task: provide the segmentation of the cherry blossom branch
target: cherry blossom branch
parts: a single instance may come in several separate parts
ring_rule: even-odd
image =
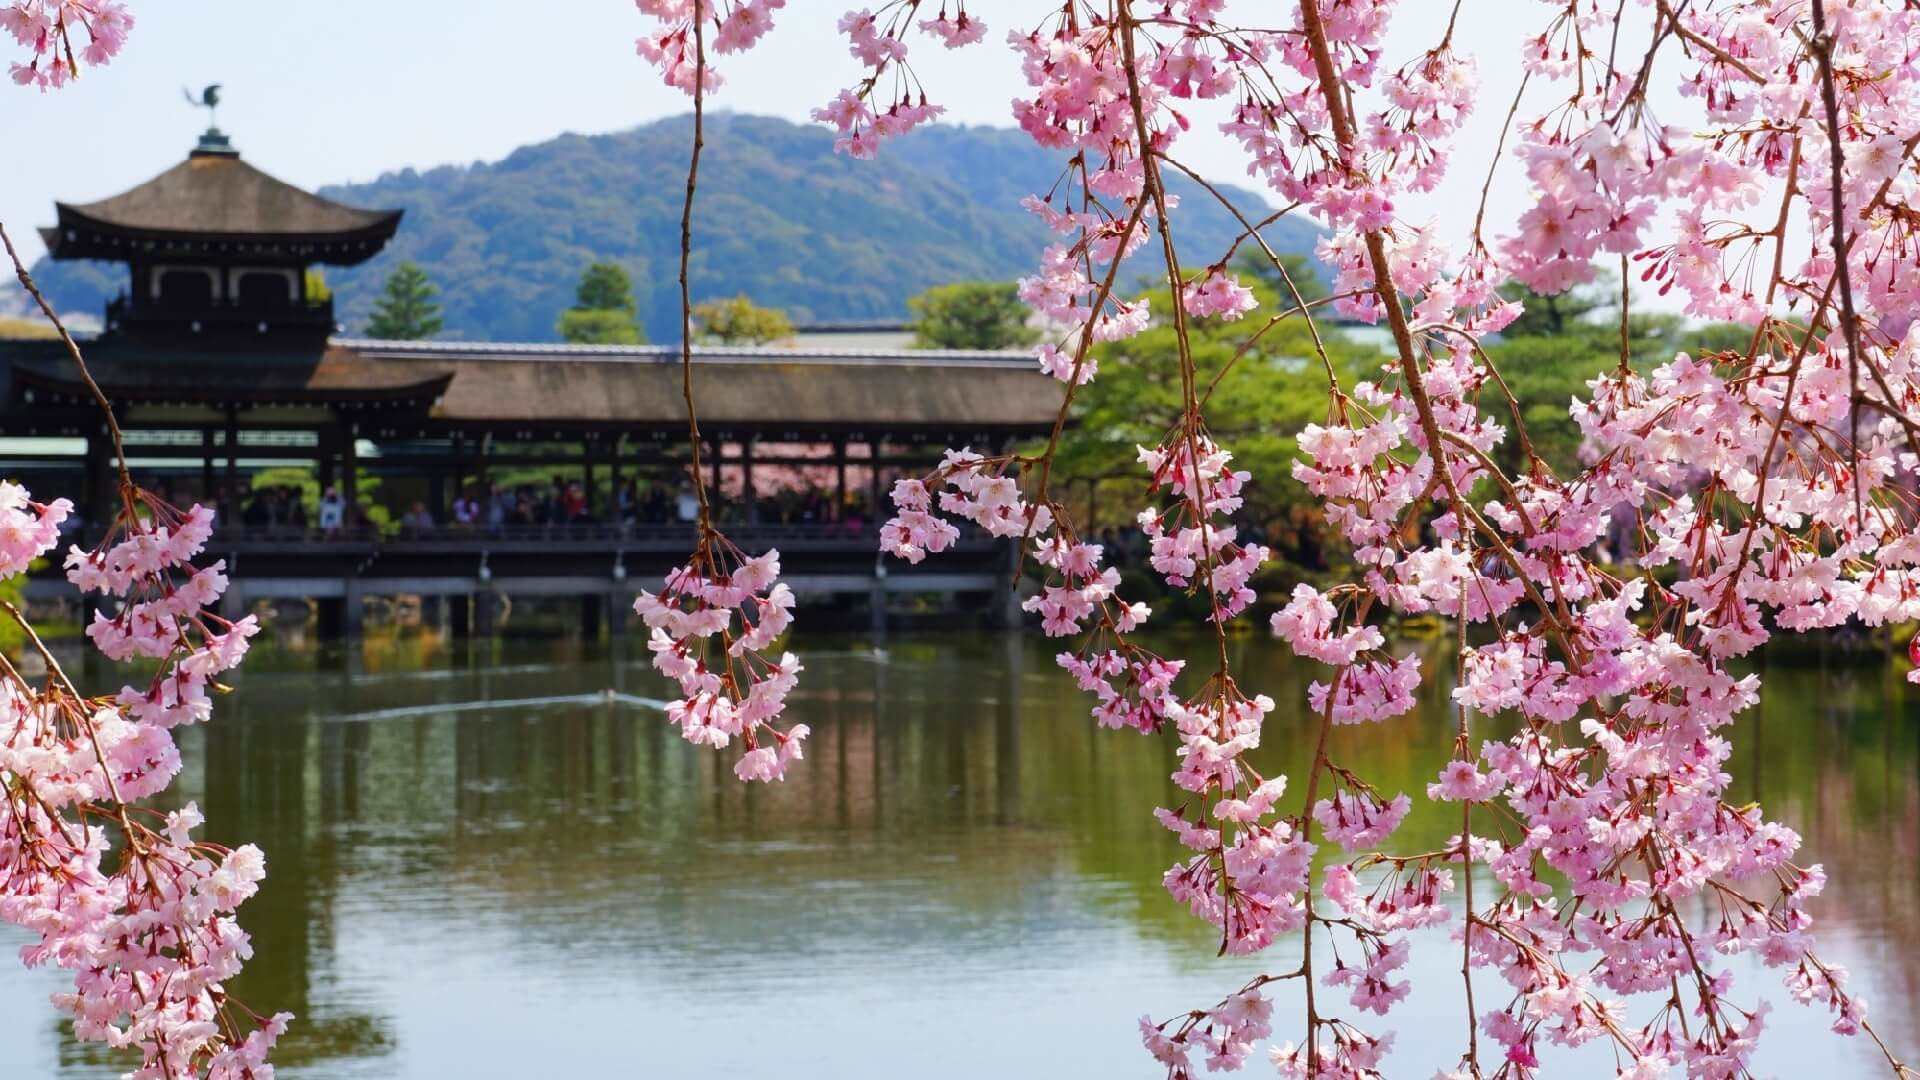
[[[1821,101],[1825,114],[1829,152],[1832,213],[1832,247],[1839,284],[1842,332],[1848,348],[1850,400],[1849,409],[1849,443],[1857,446],[1859,435],[1860,391],[1859,368],[1862,352],[1847,255],[1850,245],[1847,239],[1843,168],[1844,162],[1832,59],[1833,41],[1827,30],[1823,0],[1810,0],[1813,36],[1810,46],[1818,65]],[[1863,518],[1860,471],[1853,470],[1853,495],[1856,518]]]
[[[679,233],[680,243],[678,277],[680,300],[682,391],[688,425],[691,478],[698,505],[698,529],[700,542],[703,546],[712,531],[711,511],[701,466],[701,439],[692,385],[693,310],[690,295],[690,264],[692,252],[692,217],[700,163],[704,142],[704,103],[707,78],[703,7],[710,0],[691,0],[693,10],[690,21],[694,55],[693,78],[690,92],[693,108],[693,132]]]

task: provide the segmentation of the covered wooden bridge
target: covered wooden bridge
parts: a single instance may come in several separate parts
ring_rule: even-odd
[[[360,340],[336,335],[331,300],[311,287],[313,264],[352,264],[374,256],[399,224],[400,213],[344,207],[291,187],[246,164],[219,133],[210,131],[187,161],[129,192],[94,203],[58,206],[59,224],[42,231],[53,257],[124,262],[127,291],[108,305],[104,332],[83,346],[91,372],[111,401],[137,481],[182,505],[207,501],[223,510],[214,553],[229,560],[236,607],[264,598],[309,597],[322,601],[323,628],[353,633],[362,596],[404,593],[455,598],[455,629],[482,624],[486,601],[501,594],[567,594],[616,612],[688,554],[694,535],[682,509],[692,458],[678,348]],[[1059,413],[1062,389],[1022,354],[947,351],[697,347],[693,385],[701,423],[703,477],[717,493],[722,528],[748,551],[779,545],[791,581],[802,594],[863,594],[882,612],[891,593],[983,593],[1007,586],[1011,546],[970,536],[952,556],[916,567],[877,558],[877,528],[892,479],[926,471],[949,445],[990,451],[1045,436]],[[77,538],[95,538],[112,505],[111,448],[101,413],[58,341],[0,339],[0,472],[44,494],[74,492],[81,507]],[[338,521],[321,520],[316,501],[331,489],[345,508]],[[52,574],[32,586],[45,594],[65,588]]]
[[[461,596],[492,591],[613,595],[613,609],[687,555],[693,532],[676,514],[691,460],[677,350],[334,340],[301,353],[284,347],[166,349],[124,338],[105,338],[87,346],[88,364],[114,406],[137,480],[179,502],[209,501],[225,509],[215,546],[234,570],[237,599],[296,596],[346,600],[377,592]],[[722,526],[743,548],[781,547],[797,590],[822,593],[983,592],[1006,586],[1007,545],[971,538],[952,556],[916,568],[876,561],[876,535],[893,479],[926,472],[948,445],[994,450],[1043,436],[1059,413],[1059,390],[1023,356],[937,351],[876,353],[700,348],[694,361],[704,477],[719,496]],[[80,492],[84,529],[104,520],[111,496],[111,451],[100,413],[57,342],[0,341],[0,470],[44,492]],[[307,473],[362,512],[329,530],[311,516],[262,522],[248,513],[256,479]],[[565,520],[504,520],[492,508],[504,481],[518,476],[577,488],[585,510]],[[664,487],[673,511],[661,521],[634,510]],[[474,521],[454,522],[449,508],[463,495],[482,506]],[[812,509],[795,515],[787,491],[807,491]],[[395,523],[422,504],[434,522]]]

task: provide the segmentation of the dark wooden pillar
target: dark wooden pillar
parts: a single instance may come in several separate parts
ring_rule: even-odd
[[[466,451],[464,434],[456,431],[452,438],[452,455],[453,461],[452,472],[454,497],[458,498],[462,493],[466,482],[465,453]]]
[[[236,521],[243,512],[238,484],[238,424],[237,409],[230,406],[226,411],[225,432],[226,452],[225,482],[229,504],[229,513]]]
[[[202,480],[201,503],[211,506],[218,512],[224,512],[225,507],[221,507],[215,502],[214,449],[213,428],[202,428]]]
[[[338,434],[335,428],[323,428],[317,432],[318,439],[317,478],[322,493],[337,482],[337,471],[335,455],[338,451]]]
[[[595,477],[595,452],[596,442],[587,441],[583,443],[583,491],[586,513],[589,518],[598,517],[599,503],[596,492]]]
[[[86,435],[79,489],[79,515],[89,528],[104,527],[105,519],[102,514],[103,500],[100,493],[101,460],[103,439],[91,432]]]
[[[846,517],[848,488],[847,477],[847,439],[837,437],[834,443],[834,461],[837,478],[835,503],[829,518],[833,521],[843,521]]]
[[[617,524],[620,514],[620,504],[619,500],[622,483],[621,454],[625,435],[616,435],[611,445],[609,465],[610,475],[609,520]]]
[[[755,524],[756,517],[755,494],[753,478],[753,437],[749,436],[742,441],[743,495],[743,504],[742,520],[747,524]]]
[[[342,472],[341,488],[345,507],[343,525],[349,532],[356,526],[359,516],[357,494],[357,425],[348,424],[344,432],[341,454]]]

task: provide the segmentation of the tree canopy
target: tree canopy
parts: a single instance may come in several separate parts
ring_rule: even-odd
[[[971,349],[991,350],[1015,348],[1036,342],[1040,333],[1026,324],[1032,311],[1019,298],[1016,286],[1010,282],[958,282],[933,287],[906,301],[912,314],[913,346],[920,348]]]
[[[783,311],[754,304],[747,295],[741,294],[729,299],[708,301],[693,306],[696,341],[726,344],[763,344],[791,337],[794,333],[794,326]]]

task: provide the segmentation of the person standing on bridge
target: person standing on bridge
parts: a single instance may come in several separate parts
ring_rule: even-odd
[[[327,539],[336,537],[343,523],[345,504],[336,487],[329,486],[319,501],[318,508],[318,524]]]

